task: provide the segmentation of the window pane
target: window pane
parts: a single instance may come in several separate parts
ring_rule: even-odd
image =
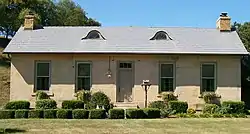
[[[36,90],[49,90],[49,77],[37,77],[37,84],[36,82],[37,86],[36,84]]]
[[[82,63],[78,64],[78,76],[90,76],[90,64],[85,63]]]
[[[210,92],[214,92],[215,90],[215,80],[213,79],[202,79],[202,91]]]
[[[49,76],[49,70],[50,66],[49,63],[37,63],[37,76]]]
[[[172,73],[174,72],[173,69],[173,64],[161,64],[161,77],[173,77],[174,74]]]
[[[202,77],[214,77],[215,73],[215,66],[212,64],[203,64],[202,67]]]
[[[90,78],[78,78],[77,83],[77,89],[80,90],[90,90]]]
[[[173,91],[174,87],[173,78],[161,78],[161,91]]]

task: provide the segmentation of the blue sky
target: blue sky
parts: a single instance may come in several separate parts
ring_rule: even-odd
[[[232,17],[232,21],[243,22],[250,21],[250,0],[75,0],[88,14],[88,16],[93,18],[101,22],[103,26],[158,26],[191,27],[197,27],[214,28],[216,20],[221,12],[228,12],[230,17]]]

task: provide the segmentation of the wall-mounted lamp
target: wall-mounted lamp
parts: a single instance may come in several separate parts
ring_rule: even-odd
[[[109,65],[107,73],[106,71],[106,75],[109,79],[110,78],[112,77],[112,73],[110,67],[110,61],[111,63],[110,59],[111,57],[109,55]]]

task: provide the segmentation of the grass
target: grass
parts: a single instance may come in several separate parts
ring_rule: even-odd
[[[234,118],[230,119],[217,119],[213,118],[205,119],[197,119],[191,118],[187,119],[181,118],[179,119],[156,119],[148,120],[144,119],[140,120],[87,120],[69,120],[47,119],[30,119],[16,120],[18,119],[10,120],[0,120],[0,127],[3,129],[12,129],[21,130],[25,133],[29,134],[36,133],[59,133],[57,134],[76,133],[107,134],[119,134],[117,133],[125,134],[129,134],[146,133],[150,134],[154,133],[161,134],[202,134],[233,134],[237,133],[244,134],[248,134],[250,131],[250,119],[245,118],[245,119]]]

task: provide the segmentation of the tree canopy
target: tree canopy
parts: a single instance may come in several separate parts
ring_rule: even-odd
[[[243,43],[248,51],[250,50],[250,22],[246,22],[242,24],[235,22],[233,25],[233,27],[235,27],[237,31],[237,32],[239,35]]]
[[[76,4],[74,1],[70,0],[59,0],[58,2],[54,2],[54,0],[1,0],[0,3],[0,18],[4,18],[0,20],[0,32],[6,36],[6,38],[10,36],[14,36],[15,33],[22,24],[23,24],[24,20],[24,16],[29,12],[33,12],[35,15],[38,24],[42,25],[43,26],[100,26],[101,24],[97,21],[91,18],[87,17],[86,12],[82,9],[80,5]]]

